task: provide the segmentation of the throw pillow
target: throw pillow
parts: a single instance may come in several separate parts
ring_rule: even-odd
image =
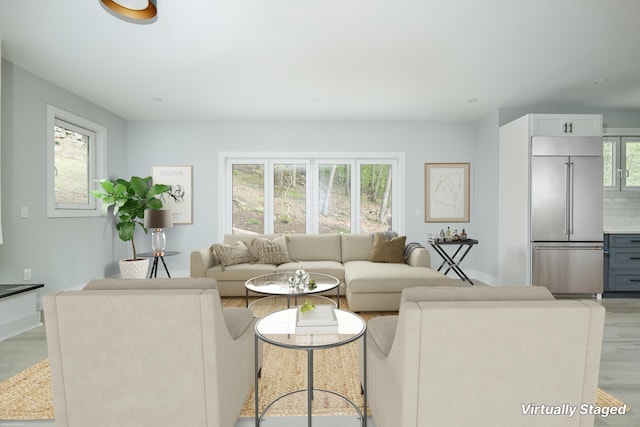
[[[252,245],[256,246],[258,254],[258,262],[265,264],[271,264],[280,265],[291,261],[288,252],[285,236],[280,236],[272,240],[261,238],[256,238],[252,241]]]
[[[211,248],[220,261],[223,272],[225,266],[235,265],[237,264],[254,262],[257,260],[251,254],[245,243],[241,241],[238,241],[231,245],[225,244],[214,244]]]
[[[401,236],[388,239],[386,238],[384,233],[376,233],[374,236],[374,240],[370,255],[368,260],[374,262],[397,263],[404,263],[404,249],[406,240],[406,236]]]

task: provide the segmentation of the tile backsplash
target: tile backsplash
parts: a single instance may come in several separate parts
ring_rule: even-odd
[[[604,191],[604,231],[640,231],[640,191],[636,192],[628,191]]]

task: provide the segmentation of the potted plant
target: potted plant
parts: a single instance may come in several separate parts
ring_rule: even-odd
[[[125,242],[131,241],[133,253],[133,258],[120,261],[121,276],[131,278],[132,274],[140,278],[144,278],[148,269],[149,258],[138,258],[134,238],[136,224],[140,226],[146,234],[147,231],[142,221],[144,217],[144,210],[149,209],[156,210],[162,208],[164,202],[158,197],[172,188],[168,185],[160,184],[152,185],[150,176],[145,178],[134,176],[128,181],[123,179],[110,180],[102,179],[98,181],[103,189],[93,190],[91,195],[102,200],[103,208],[105,212],[113,205],[113,215],[118,219],[116,227],[120,239]],[[137,273],[129,272],[132,270]]]

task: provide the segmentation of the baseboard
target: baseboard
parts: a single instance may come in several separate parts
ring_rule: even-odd
[[[42,324],[41,319],[41,312],[37,311],[1,324],[0,325],[0,341],[13,337],[36,327]]]

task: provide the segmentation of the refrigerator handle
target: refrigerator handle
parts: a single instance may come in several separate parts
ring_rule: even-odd
[[[574,189],[574,163],[570,161],[569,164],[569,192],[568,215],[568,220],[569,218],[568,227],[568,234],[570,235],[574,234],[573,219],[573,211]]]
[[[567,162],[565,162],[565,215],[564,228],[565,226],[564,234],[568,236],[570,231],[569,226],[570,209],[569,211],[570,204],[571,183],[570,180],[570,164]]]

